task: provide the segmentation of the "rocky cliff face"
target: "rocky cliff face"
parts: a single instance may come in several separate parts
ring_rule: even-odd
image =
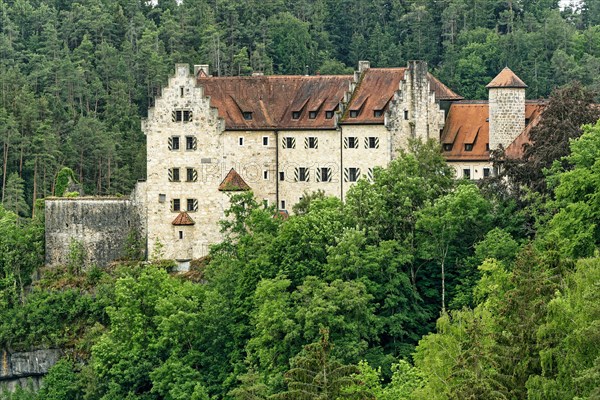
[[[28,352],[15,352],[11,353],[2,349],[0,364],[0,394],[5,388],[9,391],[14,391],[18,385],[25,387],[31,385],[35,390],[39,389],[42,378],[48,371],[63,355],[63,351],[59,349],[46,349],[42,350],[36,350]]]

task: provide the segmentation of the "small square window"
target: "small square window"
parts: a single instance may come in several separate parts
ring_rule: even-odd
[[[281,200],[280,203],[280,208],[282,209],[286,209],[286,204],[285,200]]]
[[[253,119],[252,114],[252,112],[242,112],[244,120],[251,120]]]
[[[299,111],[293,111],[292,114],[292,119],[295,119],[296,120],[300,118],[301,112]]]
[[[443,150],[446,151],[451,151],[453,146],[453,144],[451,143],[444,143],[443,146]]]
[[[383,115],[383,110],[374,110],[374,117],[379,118],[377,117],[382,117]]]
[[[308,137],[306,143],[306,148],[314,149],[318,148],[318,138],[316,137]]]
[[[317,115],[317,111],[310,111],[309,114],[309,119],[316,119]]]
[[[356,137],[346,137],[345,140],[345,148],[358,148],[358,138]]]
[[[326,111],[325,114],[325,118],[328,119],[332,119],[334,115],[334,111]]]
[[[296,142],[294,137],[284,137],[283,140],[283,148],[291,149],[295,148],[295,142]]]
[[[483,174],[484,178],[490,177],[490,168],[483,168]]]
[[[166,194],[159,194],[159,203],[164,203],[166,200]]]
[[[172,118],[173,122],[181,122],[183,119],[183,112],[180,110],[174,110],[172,114]]]
[[[279,180],[281,181],[285,181],[285,172],[281,171],[279,173]]]
[[[178,136],[171,136],[169,139],[169,150],[175,151],[180,149],[180,137]]]
[[[304,167],[299,167],[296,169],[297,177],[297,181],[302,182],[308,182],[309,180],[309,172],[308,168]]]
[[[464,145],[465,151],[472,151],[473,149],[473,144],[466,144]]]
[[[180,169],[178,168],[173,168],[169,169],[169,181],[174,182],[179,182],[180,180]]]
[[[194,212],[198,210],[198,203],[197,199],[187,199],[186,203],[187,207],[186,210],[189,212]]]
[[[377,137],[368,137],[367,139],[366,137],[367,146],[368,148],[373,149],[379,148],[379,138]]]
[[[268,180],[269,178],[269,172],[268,170],[264,170],[263,173],[263,178],[264,180]]]
[[[180,211],[181,209],[181,204],[180,199],[172,199],[172,211]]]
[[[238,142],[239,146],[243,146],[244,144],[244,139],[243,137],[239,137],[238,140]]]
[[[189,110],[184,110],[183,113],[183,122],[191,122],[192,120],[192,112]]]
[[[463,168],[463,178],[466,179],[471,179],[471,170],[469,168],[465,168],[464,170]]]
[[[358,117],[359,113],[359,110],[351,110],[350,113],[350,117],[353,118],[354,118]]]
[[[349,182],[355,182],[359,179],[360,175],[360,169],[358,168],[351,167],[346,169],[346,174],[347,178],[346,181]]]
[[[193,168],[186,168],[186,181],[189,182],[193,182],[197,180],[197,173],[195,169]]]
[[[262,140],[263,146],[268,146],[269,144],[269,137],[267,136],[263,136]]]
[[[186,136],[186,150],[196,150],[196,138],[192,136]]]
[[[331,180],[331,169],[327,167],[323,167],[318,170],[320,172],[320,176],[319,178],[320,182],[330,182]]]

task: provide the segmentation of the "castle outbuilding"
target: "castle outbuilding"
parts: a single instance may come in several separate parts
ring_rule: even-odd
[[[412,61],[400,68],[371,68],[368,61],[361,61],[356,73],[346,76],[282,76],[212,77],[208,65],[195,65],[192,73],[188,65],[177,64],[173,75],[143,122],[142,127],[147,139],[147,179],[136,187],[136,208],[147,243],[148,256],[176,259],[184,270],[190,260],[207,255],[210,246],[221,239],[219,223],[229,205],[229,194],[250,189],[257,199],[267,205],[274,205],[285,214],[308,192],[320,190],[343,199],[351,186],[361,179],[373,180],[373,168],[385,167],[412,138],[440,140],[445,158],[455,169],[459,178],[481,179],[491,174],[490,151],[498,146],[508,147],[541,112],[543,104],[524,100],[526,85],[507,67],[489,85],[489,102],[466,101],[429,73],[425,61]]]

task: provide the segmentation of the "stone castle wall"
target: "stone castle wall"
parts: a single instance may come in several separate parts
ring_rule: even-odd
[[[522,131],[525,127],[525,88],[491,88],[489,91],[489,143],[491,150],[497,149],[501,144],[506,149]]]
[[[134,232],[139,232],[143,229],[138,212],[139,208],[136,203],[128,198],[51,198],[45,200],[45,223],[46,265],[56,265],[67,264],[71,243],[75,241],[83,245],[84,251],[83,257],[86,265],[93,265],[104,266],[111,262],[124,256],[124,249],[128,236]]]

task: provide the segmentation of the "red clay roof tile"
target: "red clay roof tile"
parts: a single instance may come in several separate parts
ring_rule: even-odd
[[[194,225],[195,223],[188,214],[187,212],[180,212],[178,216],[172,221],[172,225],[179,226],[187,226]]]
[[[489,89],[492,88],[526,88],[528,87],[510,68],[506,67],[485,87]]]
[[[221,183],[218,188],[219,191],[226,191],[224,192],[233,191],[247,191],[251,189],[239,174],[232,168],[224,179]]]

